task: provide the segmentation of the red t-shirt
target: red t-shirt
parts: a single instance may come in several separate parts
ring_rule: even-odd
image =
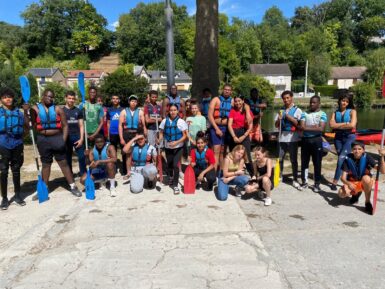
[[[233,120],[232,128],[234,129],[245,128],[243,127],[247,126],[246,115],[239,111],[232,108],[230,111],[229,115],[229,119],[232,118]],[[253,114],[250,110],[250,115],[252,119],[254,118]]]
[[[205,156],[206,162],[207,160],[208,165],[212,165],[211,164],[215,165],[215,156],[213,150],[209,148],[207,148]],[[190,153],[192,163],[196,163],[196,154],[195,150],[197,149],[192,149]]]

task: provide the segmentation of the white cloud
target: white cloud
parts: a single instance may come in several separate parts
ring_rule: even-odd
[[[111,24],[108,25],[111,27],[113,27],[114,31],[118,26],[119,28],[119,21],[116,21]]]

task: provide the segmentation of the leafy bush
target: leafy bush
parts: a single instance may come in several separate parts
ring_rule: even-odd
[[[354,94],[354,102],[357,108],[370,108],[373,101],[376,95],[376,91],[374,85],[372,84],[362,82],[357,84],[351,88],[351,90]]]
[[[302,92],[304,92],[305,82],[305,81],[301,79],[302,80],[293,80],[291,85],[292,91],[297,93]]]
[[[240,94],[244,96],[249,97],[251,88],[258,88],[260,97],[268,103],[273,103],[275,94],[275,90],[274,86],[270,84],[267,80],[261,77],[255,75],[247,74],[241,74],[233,79],[232,83],[233,89],[236,94]]]
[[[320,86],[315,86],[314,88],[317,94],[321,96],[333,96],[335,92],[338,88],[336,85],[318,85]]]

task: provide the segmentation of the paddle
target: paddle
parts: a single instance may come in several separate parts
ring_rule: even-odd
[[[281,135],[281,133],[282,119],[279,123],[279,133],[277,142],[278,144],[278,157],[276,161],[276,163],[274,169],[274,187],[276,187],[279,185],[280,177],[280,172],[281,170],[279,160],[279,155],[280,147],[279,142]],[[282,113],[280,110],[279,114],[282,115]]]
[[[163,182],[163,171],[162,158],[160,144],[159,142],[158,146],[157,163],[157,168],[159,176],[159,180],[162,184]],[[157,137],[159,137],[159,131],[158,118],[158,114],[156,114],[156,123]]]
[[[42,177],[39,165],[38,156],[35,142],[34,135],[32,127],[32,123],[29,109],[28,108],[27,112],[29,130],[30,135],[33,145],[35,161],[38,173],[37,191],[37,195],[39,202],[40,203],[41,203],[48,200],[49,199],[48,194],[49,194],[47,186],[43,180]],[[20,76],[19,79],[20,84],[21,88],[22,97],[24,101],[24,103],[28,104],[30,99],[30,87],[28,78],[25,76]]]
[[[82,97],[83,111],[84,127],[85,141],[85,145],[87,151],[88,149],[88,142],[87,127],[86,120],[85,99],[85,91],[84,74],[83,72],[79,72],[78,77],[78,86]],[[86,195],[86,199],[90,200],[94,200],[95,198],[95,188],[94,183],[91,177],[90,170],[89,168],[87,171],[87,176],[85,182]]]
[[[190,162],[186,169],[184,175],[184,194],[194,194],[195,192],[196,187],[195,174],[194,170],[191,165]],[[189,139],[187,147],[188,151],[188,154],[189,156],[191,144]],[[188,122],[188,126],[190,129],[190,123],[192,122]],[[188,128],[188,133],[190,133],[189,130]]]
[[[378,193],[378,189],[379,183],[378,185],[380,170],[381,158],[380,160],[376,174],[375,187],[374,186],[373,203],[373,215],[375,214],[376,208]],[[384,116],[383,130],[382,131],[381,143],[380,145],[382,150],[384,146],[385,134],[385,118]],[[382,156],[379,157],[382,158]]]

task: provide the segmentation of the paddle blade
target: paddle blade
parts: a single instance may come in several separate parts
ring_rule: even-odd
[[[194,194],[196,186],[194,169],[189,165],[186,169],[184,175],[184,194]]]
[[[82,97],[82,101],[84,104],[85,100],[85,89],[84,74],[83,72],[79,72],[78,77],[78,84],[79,90],[81,94]]]
[[[378,178],[375,182],[375,185],[373,197],[373,215],[375,214],[377,201],[378,193]]]
[[[94,183],[92,179],[90,174],[90,170],[87,171],[87,176],[85,181],[86,199],[90,200],[94,200],[95,198],[95,188]]]
[[[37,190],[37,192],[39,203],[42,203],[48,200],[49,199],[48,194],[49,194],[48,189],[46,185],[41,176],[40,174],[38,177]]]
[[[25,103],[28,103],[30,99],[30,88],[29,81],[27,77],[28,76],[22,75],[24,76],[20,76],[19,79],[21,89],[22,97]]]
[[[161,154],[158,154],[157,159],[157,169],[159,176],[159,181],[162,182],[163,182],[163,173],[162,158]]]
[[[277,158],[276,163],[274,169],[274,187],[277,187],[279,184],[280,168],[279,158],[278,160]]]

